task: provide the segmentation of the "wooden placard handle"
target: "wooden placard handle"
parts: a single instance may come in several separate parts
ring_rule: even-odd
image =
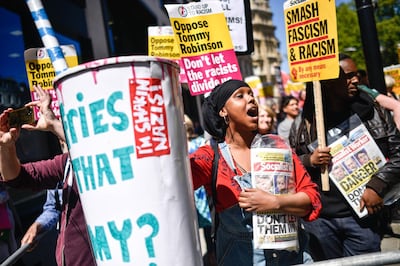
[[[326,140],[324,122],[324,118],[322,104],[322,98],[320,81],[318,80],[313,82],[314,101],[315,107],[316,121],[317,133],[318,147],[326,147]],[[321,176],[322,190],[325,191],[330,191],[329,182],[328,167],[322,167],[321,170]]]

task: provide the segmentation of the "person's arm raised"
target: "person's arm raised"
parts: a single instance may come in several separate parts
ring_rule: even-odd
[[[400,103],[399,101],[395,99],[390,97],[383,94],[381,94],[377,96],[376,101],[383,107],[393,112],[393,119],[395,123],[397,128],[400,130]]]
[[[358,89],[365,92],[381,106],[393,112],[393,118],[397,128],[400,130],[400,102],[397,100],[386,95],[380,93],[376,90],[375,89],[371,89],[364,85],[358,85]]]
[[[0,169],[1,179],[5,181],[11,180],[16,178],[20,171],[21,166],[20,162],[18,158],[15,144],[19,136],[19,129],[15,128],[9,128],[8,123],[8,119],[9,113],[12,109],[9,108],[3,112],[0,116]]]
[[[51,108],[51,103],[52,101],[51,96],[48,91],[43,89],[39,86],[34,86],[35,91],[39,97],[39,100],[28,103],[26,106],[38,106],[40,110],[40,117],[35,126],[27,124],[22,125],[22,128],[29,130],[34,130],[49,131],[56,135],[60,140],[65,141],[65,137],[62,122],[56,117]]]

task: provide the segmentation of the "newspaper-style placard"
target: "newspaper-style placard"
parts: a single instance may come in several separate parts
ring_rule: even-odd
[[[295,181],[292,175],[293,171],[293,167],[292,154],[290,149],[272,148],[257,148],[251,147],[251,163],[252,183],[253,187],[259,188],[276,195],[282,195],[295,193]],[[282,213],[270,212],[255,212],[253,215],[253,230],[254,248],[259,249],[276,249],[297,250],[298,246],[298,219],[295,215]]]
[[[329,172],[329,176],[331,180],[342,194],[357,215],[361,218],[368,214],[366,207],[361,213],[360,208],[360,201],[367,183],[376,172],[385,164],[386,160],[384,156],[365,126],[356,114],[338,126],[328,131],[328,146],[331,147],[332,165]],[[314,148],[317,144],[313,143]]]

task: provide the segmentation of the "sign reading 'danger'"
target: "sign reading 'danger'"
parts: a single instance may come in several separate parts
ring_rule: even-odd
[[[284,12],[287,46],[289,67],[292,80],[305,82],[310,81],[337,78],[339,73],[338,62],[338,48],[336,18],[336,12],[335,1],[329,0],[312,0],[308,1],[303,1],[298,4],[294,4],[287,0],[284,4]]]
[[[220,1],[212,1],[214,2],[165,5],[168,12],[173,30],[180,49],[181,57],[186,73],[188,81],[188,86],[192,96],[206,93],[212,90],[216,85],[220,84],[229,79],[242,79],[235,52]]]

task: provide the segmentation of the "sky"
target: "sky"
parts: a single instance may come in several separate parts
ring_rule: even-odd
[[[273,23],[276,27],[275,34],[276,38],[280,41],[280,45],[279,49],[281,54],[282,59],[281,70],[287,73],[289,73],[289,69],[287,61],[286,44],[286,40],[283,7],[284,0],[270,0],[269,3],[271,9],[273,13],[273,18],[272,16]],[[336,6],[340,5],[342,3],[348,3],[352,1],[353,0],[336,0]]]

